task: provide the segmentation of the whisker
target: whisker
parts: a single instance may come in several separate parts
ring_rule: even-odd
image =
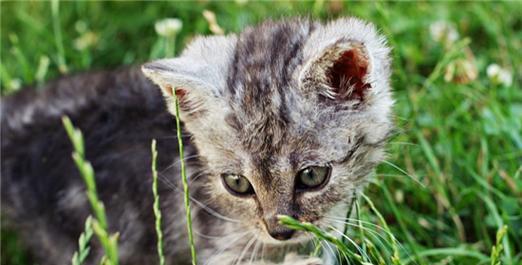
[[[416,178],[412,176],[403,169],[393,163],[386,160],[383,160],[383,164],[384,163],[394,168],[405,175],[412,179],[412,180],[418,184],[423,188],[426,189],[426,186]]]
[[[336,254],[329,242],[325,241],[319,241],[321,245],[323,250],[329,250],[330,254],[331,252],[331,257],[335,257],[336,260],[339,264],[340,262],[339,258]],[[324,246],[325,245],[329,248],[325,248]]]
[[[400,244],[400,243],[393,235],[383,228],[382,227],[372,223],[360,220],[352,219],[349,220],[362,223],[360,225],[356,223],[352,223],[342,220],[338,220],[325,217],[324,216],[325,219],[330,221],[337,222],[361,229],[365,229],[367,231],[372,232],[380,236],[384,239],[385,239],[387,243],[389,243],[386,238],[383,237],[385,236],[380,235],[379,231],[371,229],[371,228],[363,226],[363,223],[374,227],[375,228],[380,229],[380,231],[385,233],[391,237],[393,241]]]
[[[265,261],[265,242],[262,242],[263,245],[261,247],[261,262],[264,263]]]
[[[250,240],[247,243],[241,252],[240,256],[238,258],[235,263],[237,265],[241,262],[245,254],[253,243],[256,241],[256,235],[254,234]]]
[[[379,231],[375,230],[372,229],[361,224],[365,224],[377,229],[389,236],[393,242],[397,243],[398,245],[402,245],[395,237],[392,233],[380,226],[366,221],[348,218],[345,220],[350,220],[358,223],[351,223],[344,220],[338,220],[326,217],[324,218],[333,222],[337,222],[341,223],[355,227],[366,230],[367,231],[372,232],[379,236],[385,240],[385,242],[389,244],[388,238],[386,238],[379,233]]]
[[[240,223],[240,221],[236,219],[230,218],[219,213],[216,210],[212,209],[203,203],[199,201],[191,196],[189,196],[189,199],[203,209],[208,213],[213,216],[225,221],[236,223]],[[162,181],[168,186],[174,190],[182,191],[182,189],[171,182],[164,176],[160,174],[158,179]]]
[[[174,162],[170,165],[165,168],[158,173],[160,174],[164,173],[168,170],[181,163],[181,159],[178,159],[178,160]],[[194,155],[192,155],[184,157],[183,161],[185,161],[185,162],[190,159],[200,157],[200,155],[198,154]]]
[[[215,236],[211,235],[207,235],[200,232],[196,230],[194,230],[194,233],[201,237],[209,239],[223,239],[225,238],[234,236],[243,234],[246,232],[241,232],[228,234],[224,236],[220,236],[216,235]]]
[[[195,182],[196,180],[202,176],[206,175],[209,173],[206,171],[202,171],[200,172],[196,174],[195,174],[189,178],[189,183]]]
[[[392,145],[403,145],[418,146],[418,144],[410,142],[405,142],[393,141],[387,144]]]
[[[175,134],[172,136],[166,136],[158,137],[155,139],[176,139],[178,138],[175,131],[173,133]],[[190,134],[182,134],[182,138],[185,138],[193,136]]]
[[[251,231],[247,231],[243,233],[242,233],[234,239],[229,242],[229,243],[215,251],[216,254],[213,254],[208,260],[205,264],[205,265],[214,264],[214,263],[210,262],[217,258],[223,253],[231,246],[241,239],[245,236],[253,232]]]
[[[256,256],[258,249],[259,243],[262,242],[258,240],[260,236],[256,235],[256,241],[255,245],[253,249],[253,253],[251,253],[250,257],[249,264],[253,264],[252,263],[254,260]]]
[[[394,243],[405,253],[409,252],[403,245],[400,241],[395,238],[395,236],[388,231],[383,228],[382,227],[372,223],[361,220],[353,219],[349,218],[349,219],[354,221],[361,222],[361,225],[348,222],[341,220],[330,219],[330,221],[338,222],[354,227],[365,230],[366,231],[372,234],[379,242],[383,247],[391,245]],[[362,223],[372,226],[381,230],[381,232],[385,232],[388,237],[386,237],[380,233],[376,230],[374,230],[368,227],[363,226]],[[385,249],[388,253],[388,254],[392,255],[390,250],[389,249]],[[391,239],[392,242],[388,241]],[[324,218],[327,219],[329,218]],[[385,242],[386,244],[383,243]]]
[[[358,219],[348,217],[330,216],[327,215],[323,217],[323,218],[336,221],[349,222],[349,221],[356,222],[360,222],[377,228],[382,230],[386,230],[383,227],[373,223],[366,221]]]
[[[370,260],[370,259],[365,252],[361,249],[359,245],[354,242],[351,238],[346,235],[345,234],[334,227],[330,227],[333,231],[338,233],[354,246],[361,255],[367,259],[365,260]]]

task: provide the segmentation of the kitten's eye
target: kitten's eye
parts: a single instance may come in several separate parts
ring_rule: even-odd
[[[254,191],[252,186],[248,180],[244,177],[240,175],[232,174],[222,174],[222,179],[225,186],[230,193],[237,196],[245,196],[249,195],[254,194]]]
[[[302,190],[317,189],[323,187],[327,182],[330,176],[331,170],[331,166],[312,166],[305,168],[298,172],[296,180],[296,188]]]

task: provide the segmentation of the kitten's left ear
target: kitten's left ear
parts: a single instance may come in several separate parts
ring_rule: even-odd
[[[175,114],[175,103],[176,97],[179,101],[180,111],[180,118],[185,121],[190,121],[192,116],[202,111],[212,111],[213,106],[217,104],[219,100],[221,91],[216,85],[219,81],[212,82],[212,68],[205,63],[193,58],[187,57],[179,57],[181,58],[164,59],[151,62],[143,65],[142,70],[147,77],[160,87],[162,92],[166,99],[169,110],[172,114]]]
[[[175,115],[175,103],[176,97],[179,101],[180,111],[180,117],[186,124],[198,121],[202,124],[207,124],[207,120],[220,120],[219,115],[223,116],[225,112],[224,93],[226,78],[224,71],[229,65],[236,40],[234,34],[226,37],[222,36],[204,37],[199,37],[192,41],[180,56],[176,58],[157,60],[143,65],[142,70],[145,75],[160,87],[167,101],[167,105],[171,113]]]
[[[354,103],[371,100],[373,95],[380,93],[389,93],[389,84],[390,66],[389,51],[386,45],[384,38],[378,35],[374,27],[357,19],[352,18],[337,20],[316,30],[310,37],[304,48],[304,57],[306,62],[300,75],[300,82],[301,88],[313,93],[318,93],[324,97],[330,102],[337,103],[349,102]]]

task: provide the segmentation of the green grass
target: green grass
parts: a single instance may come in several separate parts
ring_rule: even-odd
[[[80,235],[80,236],[78,240],[78,251],[75,251],[72,258],[71,263],[73,265],[81,265],[85,261],[88,256],[90,252],[90,246],[89,244],[93,234],[92,225],[92,217],[90,216],[86,219],[85,224],[84,232]]]
[[[158,191],[158,181],[157,162],[157,158],[158,154],[156,146],[156,140],[153,138],[151,146],[152,160],[151,167],[153,182],[152,187],[154,199],[153,207],[155,218],[155,228],[157,236],[157,248],[158,256],[159,260],[158,265],[164,265],[165,261],[163,249],[163,240],[162,221],[162,217],[160,205],[160,199]]]
[[[95,217],[91,222],[89,217],[87,218],[86,223],[85,235],[90,234],[89,226],[97,237],[105,253],[100,262],[101,265],[118,265],[118,233],[109,234],[109,226],[106,215],[105,206],[98,196],[95,180],[95,173],[91,164],[85,158],[85,147],[82,133],[78,129],[73,127],[73,125],[68,117],[63,117],[62,119],[64,127],[73,146],[74,151],[72,157],[81,175],[86,187],[86,195],[88,199]],[[80,259],[85,253],[86,241],[82,239],[82,235],[80,235],[79,244]],[[74,254],[72,262],[76,263],[75,256]]]
[[[219,26],[227,32],[236,32],[249,25],[270,17],[276,18],[291,15],[305,15],[323,19],[354,15],[373,22],[388,39],[393,49],[393,85],[397,104],[395,110],[398,133],[390,143],[388,160],[377,168],[375,179],[365,192],[369,200],[362,199],[358,204],[358,221],[349,233],[374,263],[378,265],[378,253],[391,253],[386,262],[396,250],[401,264],[522,264],[522,89],[521,85],[522,39],[522,2],[486,3],[345,3],[341,6],[321,1],[300,3],[281,1],[276,3],[248,2],[243,5],[233,2],[201,2],[159,2],[149,3],[81,2],[75,3],[51,2],[1,2],[0,79],[2,96],[11,93],[28,84],[40,84],[65,72],[76,72],[90,69],[111,68],[126,64],[137,64],[164,56],[171,48],[154,32],[154,22],[167,17],[179,17],[184,24],[176,39],[177,54],[195,34],[212,34],[202,13],[205,9],[215,12]],[[8,232],[2,231],[2,264],[28,264],[18,246],[18,241]],[[451,23],[460,35],[454,43],[446,44],[435,41],[430,34],[430,26],[441,20]],[[477,69],[478,76],[466,84],[443,79],[449,69],[462,70],[462,62],[468,62]],[[486,76],[487,66],[495,63],[510,70],[513,76],[512,85],[502,85]],[[344,242],[353,254],[363,257],[354,246]],[[497,233],[507,227],[502,239],[497,239]],[[372,229],[385,237],[372,237]],[[394,236],[393,240],[388,237],[388,231]]]

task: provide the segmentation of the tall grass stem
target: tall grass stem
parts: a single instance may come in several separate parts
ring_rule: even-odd
[[[59,71],[62,73],[67,73],[68,69],[65,58],[65,52],[63,44],[63,40],[61,30],[60,24],[59,7],[59,0],[52,0],[51,3],[52,22],[53,26],[55,44],[58,51],[58,63]]]
[[[83,136],[80,130],[74,127],[71,121],[68,117],[64,116],[62,119],[63,124],[69,138],[70,138],[74,151],[72,155],[74,161],[85,183],[87,190],[87,196],[93,210],[95,218],[92,222],[92,229],[97,236],[105,252],[106,258],[102,258],[102,264],[113,265],[118,265],[118,251],[117,247],[118,233],[110,235],[108,232],[108,224],[104,205],[98,197],[95,181],[95,175],[92,166],[85,158],[85,150]]]
[[[152,173],[153,181],[152,188],[154,200],[153,205],[153,209],[155,217],[155,226],[157,237],[157,249],[159,261],[159,265],[165,265],[165,260],[163,250],[163,236],[161,227],[162,220],[162,216],[160,208],[158,188],[158,181],[157,162],[157,158],[158,154],[156,145],[156,141],[154,138],[151,145],[152,161]]]
[[[181,169],[181,173],[184,195],[184,204],[186,212],[186,220],[188,236],[190,249],[192,260],[192,265],[197,265],[197,259],[194,240],[193,234],[191,213],[190,202],[190,197],[188,183],[184,158],[184,151],[181,125],[180,118],[179,119],[180,113],[179,100],[176,96],[175,101],[175,116],[177,129],[177,133],[179,152],[179,156]]]

